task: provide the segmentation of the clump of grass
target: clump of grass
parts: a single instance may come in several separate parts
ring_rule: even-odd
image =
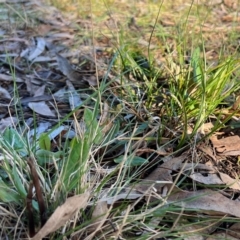
[[[208,65],[204,49],[204,43],[187,46],[188,38],[184,34],[179,38],[174,39],[169,36],[158,34],[165,40],[170,38],[170,42],[175,41],[176,47],[172,50],[166,41],[165,49],[169,49],[166,61],[158,64],[146,53],[148,45],[143,50],[124,37],[131,35],[122,33],[117,38],[114,58],[110,64],[106,74],[98,89],[80,106],[63,119],[55,128],[61,125],[65,125],[70,116],[74,117],[73,123],[70,129],[75,131],[75,136],[71,139],[60,138],[57,150],[52,148],[52,143],[56,140],[51,137],[51,133],[54,129],[40,135],[30,135],[29,131],[22,124],[6,130],[0,138],[0,144],[2,152],[1,166],[0,197],[4,211],[18,212],[11,215],[12,226],[3,226],[2,231],[3,236],[9,235],[21,238],[27,235],[25,203],[32,178],[26,159],[30,156],[34,159],[34,163],[41,185],[45,202],[48,207],[48,216],[70,196],[91,190],[91,201],[87,207],[79,212],[76,218],[76,224],[67,223],[61,231],[52,233],[51,238],[74,237],[86,240],[91,233],[89,226],[97,223],[91,216],[98,202],[103,199],[108,202],[108,217],[102,222],[101,231],[96,232],[98,239],[110,239],[114,237],[121,237],[128,239],[181,238],[192,236],[186,229],[197,226],[201,228],[212,222],[231,221],[231,219],[209,219],[204,216],[191,218],[187,216],[188,211],[193,214],[193,210],[184,209],[173,204],[168,204],[162,197],[156,202],[147,201],[144,194],[136,200],[132,200],[129,195],[114,201],[109,199],[118,198],[122,191],[128,188],[132,188],[139,180],[159,162],[152,163],[157,158],[154,151],[147,154],[140,155],[141,148],[157,149],[171,142],[175,143],[172,154],[193,141],[202,125],[213,118],[217,119],[215,129],[221,128],[228,119],[221,112],[227,98],[240,89],[235,73],[239,67],[237,57],[233,56],[220,60],[216,66]],[[38,202],[32,198],[33,210],[36,215],[40,212]],[[80,118],[77,114],[77,110],[84,106],[84,113]],[[111,74],[115,77],[108,83],[107,74]],[[183,24],[183,29],[178,28],[178,33],[186,31],[186,25]],[[21,230],[12,232],[17,223]],[[188,126],[192,126],[192,133],[188,133]],[[165,138],[168,142],[160,143]],[[105,114],[105,121],[101,121]],[[20,214],[19,220],[15,217]],[[59,7],[65,8],[65,4]]]

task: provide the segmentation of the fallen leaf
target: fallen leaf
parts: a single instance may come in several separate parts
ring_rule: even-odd
[[[227,154],[227,152],[234,151],[240,151],[240,137],[236,135],[219,139],[218,139],[216,135],[214,135],[210,137],[210,139],[214,147],[218,153],[222,153]]]
[[[40,122],[37,127],[31,130],[28,134],[28,136],[29,138],[34,136],[37,140],[39,138],[41,134],[47,131],[47,129],[52,125],[48,122]]]
[[[205,173],[204,175],[200,173],[194,173],[190,175],[191,178],[196,181],[206,184],[224,184],[224,182],[219,178],[218,174],[208,174],[207,177]]]
[[[27,97],[20,100],[21,102],[21,104],[29,104],[27,103],[32,102],[47,101],[51,100],[54,98],[50,95],[40,95],[42,96],[32,97]]]
[[[91,235],[95,236],[96,230],[99,230],[104,223],[107,217],[108,209],[108,205],[106,201],[98,201],[93,211],[91,219],[92,220],[92,224],[91,225],[87,230],[91,232],[94,231]]]
[[[37,57],[42,54],[45,49],[46,43],[44,38],[40,37],[35,37],[37,38],[33,38],[30,44],[30,46],[21,52],[20,56],[25,58],[29,60],[30,61],[32,61]]]
[[[113,196],[105,196],[101,198],[101,201],[106,201],[107,203],[107,204],[111,205],[117,201],[125,199],[131,200],[136,199],[143,196],[143,194],[138,192],[135,190],[131,188],[125,188],[123,189],[117,194]],[[107,191],[107,190],[108,189],[104,190]]]
[[[234,223],[230,228],[226,230],[227,233],[233,237],[237,237],[235,238],[240,239],[240,223],[238,222],[236,223]]]
[[[82,84],[82,87],[86,87],[89,86],[87,82],[86,81],[82,79],[82,77],[81,73],[80,73],[74,69],[73,68],[69,61],[65,58],[61,56],[62,55],[56,53],[57,60],[60,71],[67,77],[70,81],[80,83],[81,86]]]
[[[236,10],[238,5],[238,1],[234,0],[223,0],[223,2],[226,6],[235,10]]]
[[[1,74],[0,72],[0,80],[7,81],[12,81],[21,82],[25,82],[23,80],[17,77],[11,75]]]
[[[224,232],[220,233],[215,233],[211,235],[212,236],[205,239],[208,240],[214,240],[218,239],[221,240],[219,239],[226,240],[239,240],[239,238],[235,238],[231,236]]]
[[[46,46],[45,39],[41,37],[36,37],[34,43],[35,41],[35,45],[37,43],[36,47],[31,53],[30,51],[30,56],[29,54],[28,60],[31,61],[37,57],[41,54],[42,54],[45,49],[45,44]]]
[[[43,85],[37,89],[34,94],[34,97],[36,97],[44,95],[45,89],[45,85]]]
[[[182,164],[185,159],[186,161],[187,155],[185,154],[182,155],[171,159],[162,164],[155,168],[151,174],[147,177],[138,183],[135,188],[140,192],[146,192],[152,184],[156,190],[159,194],[161,192],[161,188],[166,184],[166,182],[170,183],[173,181],[172,178],[171,174],[173,170],[175,170],[179,169]]]
[[[109,106],[106,101],[105,103],[104,101],[103,109],[101,113],[100,121],[98,122],[100,122],[100,126],[101,126],[107,121],[107,117],[109,113]]]
[[[69,92],[68,91],[69,102],[71,110],[73,110],[77,107],[79,107],[82,103],[82,101],[79,94],[75,89],[72,83],[68,80],[67,79],[66,84],[67,85]]]
[[[35,166],[33,157],[32,159],[30,156],[27,160],[27,162],[31,171],[31,176],[33,184],[33,185],[35,188],[36,194],[36,198],[38,203],[39,209],[40,218],[41,222],[41,226],[43,226],[46,222],[46,208],[43,195],[41,186],[38,173]]]
[[[45,102],[41,101],[42,102],[30,102],[28,103],[28,107],[34,111],[35,112],[39,114],[44,116],[55,117],[55,114],[53,112],[48,106]]]
[[[64,225],[67,221],[71,219],[75,213],[76,213],[81,209],[86,208],[87,204],[90,194],[91,193],[88,192],[68,198],[63,205],[59,206],[47,221],[45,224],[39,231],[32,239],[33,240],[39,240],[51,233],[54,232]]]
[[[6,117],[8,118],[4,118],[0,120],[0,132],[2,132],[8,127],[16,125],[19,121],[18,118],[14,117]]]
[[[226,174],[219,172],[219,175],[221,179],[229,188],[237,190],[240,190],[240,183],[239,179],[234,179],[229,176]]]
[[[214,212],[214,214],[220,214],[222,215],[229,214],[233,216],[240,217],[240,202],[228,199],[228,198],[217,192],[215,192],[211,190],[198,190],[200,191],[190,192],[179,192],[175,194],[170,195],[166,201],[171,202],[175,205],[187,208],[195,209],[203,211],[206,213],[210,212]]]
[[[5,89],[1,87],[0,88],[0,98],[3,99],[11,99],[11,96],[9,92]]]

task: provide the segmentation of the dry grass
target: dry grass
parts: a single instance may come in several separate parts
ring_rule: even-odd
[[[213,131],[230,127],[229,121],[233,116],[232,106],[239,84],[236,80],[239,67],[237,48],[238,48],[237,19],[230,16],[236,9],[225,4],[213,4],[209,1],[84,1],[65,1],[53,0],[50,2],[63,11],[69,25],[59,26],[57,31],[67,32],[72,38],[63,41],[58,40],[56,44],[68,44],[69,52],[80,49],[83,60],[73,56],[72,62],[80,65],[82,71],[97,78],[97,86],[87,90],[77,89],[76,94],[85,99],[80,106],[71,111],[67,105],[68,115],[54,102],[58,117],[47,131],[39,137],[29,137],[29,132],[38,129],[38,123],[43,120],[49,122],[49,118],[34,118],[34,124],[22,130],[28,115],[26,110],[20,115],[25,120],[6,131],[0,138],[2,153],[0,173],[4,181],[0,182],[4,188],[0,189],[2,225],[1,235],[7,239],[8,235],[20,239],[27,238],[29,229],[26,222],[33,216],[37,227],[44,214],[48,220],[51,214],[56,214],[54,221],[46,224],[48,232],[52,232],[49,239],[61,239],[67,237],[74,239],[187,239],[213,236],[230,223],[239,221],[239,213],[226,205],[237,206],[238,202],[229,198],[236,195],[228,185],[204,184],[191,179],[193,173],[202,173],[201,168],[209,174],[219,175],[220,170],[231,176],[238,175],[238,171],[230,168],[223,170],[227,165],[215,172],[217,166],[207,165],[213,156],[197,144],[201,140],[209,150],[209,136],[212,132],[204,132],[205,122],[214,123]],[[55,60],[50,63],[40,63],[28,65],[20,59],[20,63],[31,73],[43,69],[59,71]],[[32,195],[31,181],[38,180],[41,187],[43,200],[46,205],[46,212],[38,209],[39,198]],[[34,18],[29,18],[24,10],[23,14],[20,10],[17,15],[34,28],[36,34]],[[59,126],[68,128],[51,139],[50,134]],[[25,85],[15,83],[14,90],[22,96]],[[75,132],[73,139],[64,139],[65,130]],[[215,196],[222,204],[219,211],[210,196]],[[30,155],[34,163],[30,169],[26,161]],[[51,91],[59,90],[56,83],[51,81]],[[49,8],[47,13],[55,20],[58,15],[50,14],[53,10]],[[26,198],[33,206],[25,208]],[[93,50],[93,46],[99,50],[96,54]],[[217,214],[210,214],[209,208]],[[225,102],[229,96],[233,100]],[[65,202],[62,208],[56,208]],[[219,217],[219,213],[226,214]],[[41,154],[46,154],[45,159]]]

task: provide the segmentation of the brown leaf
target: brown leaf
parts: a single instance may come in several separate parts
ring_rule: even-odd
[[[166,184],[166,181],[173,182],[171,174],[173,170],[175,170],[179,169],[183,162],[186,158],[187,157],[186,154],[182,154],[184,155],[179,156],[166,161],[166,162],[156,168],[155,169],[149,176],[144,179],[138,184],[136,185],[136,189],[141,192],[146,192],[152,184],[159,194],[161,192],[161,188]]]
[[[81,209],[86,207],[90,194],[91,193],[88,192],[68,198],[63,205],[59,206],[51,216],[46,223],[32,239],[33,240],[39,240],[43,238],[49,234],[57,230],[65,224],[68,220],[72,218],[74,214],[78,212]]]
[[[96,205],[92,214],[92,218],[91,216],[92,222],[93,223],[88,229],[88,231],[93,232],[91,235],[92,238],[98,230],[99,230],[104,223],[107,217],[108,209],[107,201],[98,201]]]
[[[134,190],[136,189],[130,188],[123,188],[119,193],[113,196],[105,196],[100,200],[102,201],[106,201],[107,203],[107,204],[111,205],[115,203],[117,201],[125,199],[131,200],[139,198],[143,196],[143,194],[136,191]]]
[[[84,87],[88,86],[88,83],[84,80],[82,78],[81,74],[72,67],[72,66],[67,59],[63,57],[59,54],[56,53],[57,60],[60,71],[71,81],[74,82],[82,83],[83,88]]]
[[[238,5],[238,1],[234,0],[223,0],[223,2],[226,6],[235,10],[237,9]]]
[[[223,139],[218,139],[216,135],[212,135],[210,139],[213,145],[216,149],[216,151],[220,153],[225,153],[223,154],[227,155],[227,152],[238,151],[240,150],[240,137],[236,135],[228,137],[222,138]]]
[[[190,176],[193,180],[206,184],[224,184],[224,182],[219,178],[218,174],[208,174],[208,176],[203,175],[200,173],[197,172],[190,175]]]
[[[40,183],[38,174],[36,169],[32,158],[29,158],[27,161],[27,162],[29,166],[31,171],[31,175],[34,187],[35,187],[36,191],[37,203],[38,201],[40,216],[41,222],[41,226],[43,226],[45,224],[46,220],[46,210],[44,201],[42,192]]]
[[[239,238],[235,238],[229,235],[225,232],[220,232],[222,233],[215,233],[211,235],[212,236],[205,239],[208,240],[214,240],[218,239],[227,240],[239,240]]]
[[[33,184],[34,183],[30,182],[27,196],[26,201],[26,208],[28,215],[28,225],[29,233],[30,237],[33,237],[35,234],[35,229],[34,218],[32,202],[33,195],[32,197],[33,189]]]
[[[221,194],[220,193],[209,190],[198,190],[200,191],[192,192],[179,192],[175,194],[170,195],[168,199],[166,199],[170,202],[174,203],[174,205],[183,206],[187,208],[195,209],[204,211],[206,213],[210,212],[214,212],[216,214],[229,214],[233,216],[240,217],[240,202],[231,200]]]
[[[219,172],[219,175],[221,179],[229,188],[237,190],[240,190],[240,183],[239,179],[234,179],[229,176],[226,174]]]
[[[230,230],[227,230],[227,233],[233,237],[237,237],[235,238],[240,239],[240,223],[238,222],[234,224],[228,229]]]

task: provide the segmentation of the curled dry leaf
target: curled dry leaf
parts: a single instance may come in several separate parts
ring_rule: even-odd
[[[101,114],[100,121],[100,126],[101,126],[107,121],[107,117],[109,113],[109,106],[106,101],[105,103],[104,101],[103,110]]]
[[[217,152],[223,155],[234,155],[239,155],[240,149],[240,137],[236,135],[228,137],[222,138],[223,139],[218,139],[216,135],[212,135],[210,139],[213,145],[216,149]],[[234,153],[234,152],[238,152],[235,154]]]
[[[29,61],[31,61],[37,57],[41,54],[42,54],[45,49],[45,44],[46,46],[45,39],[41,37],[37,37],[34,42],[36,43],[34,44],[37,44],[34,50],[30,52],[30,54],[28,58]]]
[[[64,225],[67,221],[71,219],[75,213],[76,213],[81,209],[86,207],[90,194],[91,193],[88,192],[68,198],[63,205],[59,206],[51,216],[46,223],[32,239],[33,240],[39,240],[51,233],[54,232]]]

